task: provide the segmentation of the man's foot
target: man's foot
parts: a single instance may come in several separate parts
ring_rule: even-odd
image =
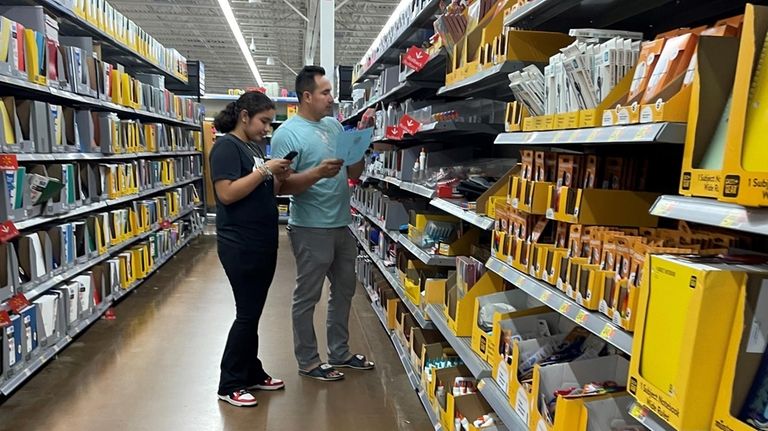
[[[338,368],[350,368],[358,370],[370,370],[374,369],[375,365],[373,362],[367,360],[365,356],[361,354],[356,354],[346,361],[342,363],[331,363],[332,366]]]
[[[254,396],[246,389],[243,389],[227,395],[223,395],[219,394],[218,397],[219,399],[228,403],[234,406],[241,407],[253,407],[258,405],[258,402]]]
[[[334,367],[328,364],[322,364],[310,371],[299,370],[299,375],[310,378],[322,381],[336,381],[344,379],[344,374],[334,369]]]
[[[254,385],[253,385],[248,388],[250,390],[275,391],[285,388],[285,384],[282,380],[269,377],[262,382]]]

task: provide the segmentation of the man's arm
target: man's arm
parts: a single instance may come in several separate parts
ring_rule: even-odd
[[[365,167],[365,158],[357,163],[351,165],[347,167],[347,173],[349,179],[355,180],[359,179],[363,172]]]
[[[298,195],[306,191],[313,185],[322,179],[335,177],[340,171],[343,164],[343,160],[330,159],[322,161],[318,166],[311,168],[299,173],[293,173],[281,183],[279,193],[285,195]]]

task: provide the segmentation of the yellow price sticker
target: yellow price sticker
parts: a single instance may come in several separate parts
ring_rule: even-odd
[[[571,304],[567,302],[563,302],[559,308],[559,312],[563,314],[566,314],[570,310]]]
[[[630,410],[630,415],[632,416],[641,422],[641,423],[644,422],[647,416],[647,409],[643,407],[639,404],[635,403]]]
[[[618,141],[624,129],[621,127],[616,127],[610,135],[607,140],[609,142],[613,142]]]
[[[563,136],[564,136],[566,132],[564,131],[557,131],[559,132],[555,133],[553,140],[553,143],[562,143],[563,141]]]
[[[675,207],[676,207],[676,203],[674,202],[667,201],[663,201],[654,209],[654,214],[660,216],[664,216],[670,214]]]
[[[738,226],[742,224],[745,218],[745,214],[743,210],[732,210],[721,220],[720,225],[722,227],[734,227]]]
[[[594,128],[590,134],[588,136],[586,140],[586,142],[595,142],[596,139],[599,134],[600,130],[599,128]]]
[[[649,138],[650,137],[650,133],[652,130],[652,126],[650,125],[646,125],[641,127],[640,127],[634,138],[634,141],[643,141]]]
[[[588,319],[589,315],[584,310],[580,310],[577,315],[575,319],[577,323],[581,325],[585,323]]]
[[[546,291],[542,293],[539,298],[540,301],[545,303],[549,300],[551,296],[551,292]]]
[[[616,333],[616,328],[609,324],[606,324],[602,331],[601,330],[600,336],[605,339],[609,339],[613,338]]]

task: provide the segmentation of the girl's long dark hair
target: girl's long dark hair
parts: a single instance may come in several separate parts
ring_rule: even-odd
[[[275,104],[270,98],[261,92],[253,91],[242,94],[237,101],[229,103],[225,108],[217,114],[214,120],[214,125],[217,130],[222,133],[228,133],[235,129],[240,112],[244,110],[248,113],[249,118],[262,112],[275,109]]]

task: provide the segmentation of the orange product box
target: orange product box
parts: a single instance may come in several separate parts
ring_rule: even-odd
[[[642,98],[641,103],[646,104],[655,101],[660,92],[674,79],[686,73],[690,64],[697,46],[699,37],[696,34],[690,33],[675,37],[667,41],[650,77]]]
[[[666,40],[661,38],[643,44],[633,78],[628,97],[627,105],[638,102],[645,91],[654,69],[658,63],[661,54]]]

